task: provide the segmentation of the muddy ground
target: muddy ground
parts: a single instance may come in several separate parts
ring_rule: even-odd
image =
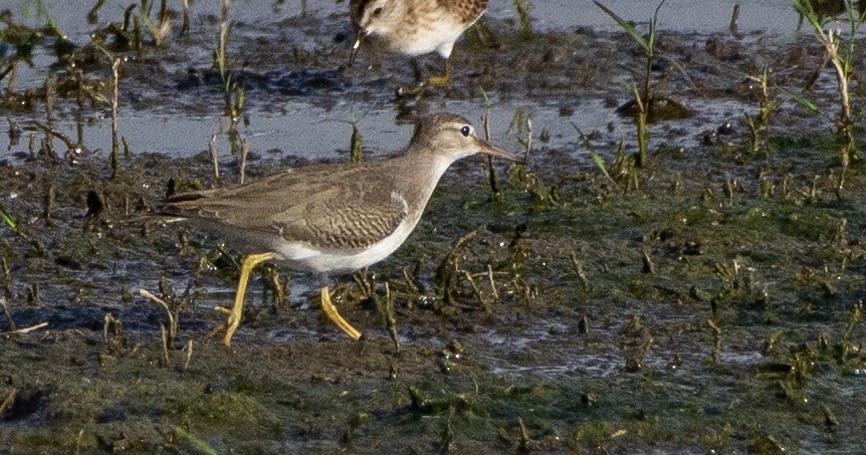
[[[43,84],[5,91],[3,113],[22,135],[0,158],[0,202],[16,224],[0,223],[3,298],[8,311],[0,319],[0,453],[859,453],[866,442],[866,384],[862,301],[866,295],[866,180],[859,160],[848,167],[841,191],[840,138],[833,125],[838,109],[833,74],[822,63],[821,47],[808,32],[782,39],[757,32],[702,34],[662,32],[652,78],[657,92],[689,108],[651,124],[649,160],[643,168],[634,167],[635,129],[631,119],[613,113],[632,96],[623,81],[639,79],[644,64],[634,43],[621,33],[576,29],[520,34],[517,20],[483,20],[456,45],[452,86],[428,90],[421,99],[395,99],[394,89],[414,83],[406,59],[362,47],[361,64],[346,70],[351,41],[347,14],[294,16],[274,23],[236,23],[229,46],[233,76],[244,84],[246,121],[297,102],[328,111],[349,103],[379,116],[405,145],[413,117],[447,109],[477,120],[486,112],[481,88],[493,103],[493,143],[524,154],[527,116],[534,116],[531,147],[526,165],[495,165],[500,193],[492,191],[484,160],[470,158],[456,164],[441,182],[416,230],[396,253],[362,275],[335,277],[337,306],[365,337],[355,343],[322,317],[317,304],[317,279],[279,267],[263,267],[251,284],[244,320],[229,349],[207,334],[224,319],[213,307],[231,303],[240,257],[216,238],[148,218],[172,183],[179,190],[235,184],[239,179],[240,157],[222,153],[218,179],[205,142],[184,156],[156,151],[145,135],[134,138],[113,179],[108,152],[62,125],[110,125],[111,58],[79,41],[72,60],[83,71],[69,92],[64,84],[76,73],[67,63],[55,67],[57,88],[46,90]],[[172,119],[222,112],[224,96],[210,62],[219,20],[216,11],[196,19],[184,38],[173,31],[159,47],[146,37],[141,50],[123,49],[119,98],[129,123],[141,118],[165,119],[166,130],[152,129],[153,141],[173,133]],[[331,142],[310,142],[310,151],[254,145],[245,170],[251,179],[314,160],[348,160],[349,129],[335,130]],[[760,99],[753,79],[768,66],[770,101],[780,101],[757,152],[749,142],[743,111],[756,114]],[[73,140],[70,147],[35,124],[52,119]],[[570,123],[578,122],[611,178],[605,176]],[[57,39],[37,42],[37,61],[51,60]],[[333,124],[310,119],[287,129],[333,128]],[[287,302],[276,298],[273,276],[290,290]],[[138,294],[141,288],[165,299],[170,311]],[[422,71],[438,71],[438,58],[422,58]],[[809,112],[791,93],[813,100],[819,112]],[[861,86],[854,82],[852,97],[862,101]],[[367,149],[368,159],[388,152]],[[252,127],[240,121],[240,136]]]

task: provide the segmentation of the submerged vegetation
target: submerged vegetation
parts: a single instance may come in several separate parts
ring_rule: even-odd
[[[31,13],[0,11],[0,102],[9,127],[0,164],[0,452],[407,453],[855,453],[861,449],[866,403],[863,305],[866,270],[866,182],[860,158],[859,22],[859,4],[845,3],[850,32],[839,34],[811,2],[793,2],[813,31],[785,44],[738,35],[732,18],[730,35],[697,36],[664,31],[662,4],[649,24],[632,24],[598,3],[622,31],[532,29],[532,2],[514,0],[514,22],[489,18],[457,45],[452,86],[409,100],[393,100],[391,86],[411,77],[402,58],[362,54],[363,69],[345,69],[351,50],[348,11],[328,16],[295,4],[274,21],[243,20],[241,3],[212,5],[140,0],[118,9],[96,0],[85,18],[93,29],[62,32],[40,0]],[[464,108],[490,141],[525,158],[515,165],[461,163],[446,174],[410,240],[385,262],[337,283],[333,300],[365,336],[356,344],[319,319],[316,278],[299,274],[289,279],[279,265],[258,267],[241,329],[231,350],[208,337],[224,317],[211,309],[229,301],[239,272],[238,251],[182,228],[165,227],[147,215],[166,195],[220,186],[306,164],[306,152],[348,162],[380,158],[381,136],[423,112]],[[185,158],[165,155],[148,143],[177,130],[156,128],[137,138],[131,126],[149,116],[171,123],[188,116],[212,116],[220,121]],[[261,147],[256,122],[301,104],[305,124],[280,125],[303,137],[306,151]],[[334,141],[303,133],[330,127]],[[837,112],[831,130],[815,112]],[[228,142],[232,156],[219,155],[220,139]],[[379,131],[364,122],[387,117]]]

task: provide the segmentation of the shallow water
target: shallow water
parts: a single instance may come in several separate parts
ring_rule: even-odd
[[[372,154],[400,150],[411,129],[395,119],[390,93],[396,86],[379,82],[382,73],[375,71],[373,81],[356,73],[335,81],[344,87],[305,95],[282,95],[283,87],[263,88],[264,93],[248,87],[244,134],[254,151],[272,150],[308,158],[336,158],[335,150],[346,150],[350,118],[356,117]],[[209,68],[219,12],[219,1],[200,1],[191,6],[192,25],[190,38],[169,42],[169,55],[153,69],[146,55],[135,59],[142,61],[144,73],[124,80],[119,113],[119,132],[137,151],[162,153],[181,158],[206,150],[211,136],[224,130],[219,107],[221,103],[219,93],[197,89],[178,92],[170,89],[183,81],[187,68]],[[300,19],[299,2],[273,2],[259,0],[233,5],[230,17],[236,22],[228,50],[239,58],[249,52],[244,50],[262,39],[283,48],[283,59],[291,54],[284,49],[294,45],[312,52],[323,43],[321,33],[348,33],[347,6],[324,0],[307,1],[307,19]],[[552,146],[561,147],[572,145],[557,139],[572,136],[572,121],[584,132],[603,131],[611,124],[619,126],[612,138],[632,129],[608,109],[602,109],[598,99],[567,103],[559,101],[504,97],[492,90],[492,137],[503,137],[514,111],[521,109],[531,114],[539,131],[546,128],[552,135]],[[733,2],[674,2],[667,2],[661,12],[661,30],[707,34],[726,33]],[[533,2],[532,15],[537,31],[572,30],[581,27],[617,33],[614,23],[590,2],[566,1]],[[112,0],[100,8],[97,25],[88,25],[84,14],[91,6],[89,1],[80,0],[47,5],[49,15],[75,44],[85,44],[93,27],[121,19],[125,5]],[[796,24],[796,15],[787,3],[764,1],[742,7],[740,32],[759,32],[773,39],[788,40]],[[36,49],[33,69],[20,65],[16,85],[20,88],[38,88],[49,73],[53,58],[47,50]],[[471,99],[448,98],[435,101],[425,109],[453,112],[475,119],[484,104],[479,89],[470,90]],[[110,122],[105,111],[84,126],[85,144],[89,150],[110,150]],[[610,2],[608,6],[626,19],[642,21],[650,17],[655,7],[649,2]],[[742,110],[744,106],[735,103],[727,107],[713,103],[698,108],[710,122],[724,121],[724,117]],[[511,2],[494,2],[488,15],[491,20],[513,22],[517,16]],[[38,24],[30,0],[14,0],[11,10],[25,23]],[[70,111],[56,119],[58,129],[72,137],[76,128]],[[260,69],[250,65],[249,70],[262,71],[272,67],[284,73],[304,66],[280,62],[279,57]],[[0,150],[8,150],[8,137],[0,137]],[[26,114],[19,121],[35,120],[40,117]],[[399,63],[405,59],[387,55],[389,61]],[[570,107],[567,115],[562,114],[562,106]],[[130,100],[128,92],[142,95]],[[435,69],[439,59],[430,59]],[[333,66],[345,63],[331,60]],[[334,47],[349,46],[347,41]]]

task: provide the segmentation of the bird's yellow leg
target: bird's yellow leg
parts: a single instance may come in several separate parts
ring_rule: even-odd
[[[277,256],[273,253],[269,253],[253,254],[246,256],[243,261],[241,267],[241,272],[234,304],[230,312],[227,310],[228,316],[226,323],[226,334],[224,340],[225,346],[230,346],[231,338],[238,327],[242,316],[243,305],[245,293],[251,270],[257,265],[265,261],[271,260]]]
[[[341,316],[338,312],[336,307],[333,304],[330,297],[330,293],[327,286],[323,286],[321,289],[321,300],[322,308],[327,317],[351,337],[356,340],[360,339],[361,333],[345,320]]]
[[[418,84],[413,88],[399,88],[396,92],[397,97],[400,98],[414,96],[416,102],[422,98],[427,87],[436,86],[445,86],[449,84],[450,80],[450,57],[445,59],[445,70],[443,74],[438,76],[433,76]]]
[[[434,76],[429,78],[426,85],[433,86],[444,86],[449,84],[450,78],[450,57],[445,59],[445,70],[443,74],[439,76]]]

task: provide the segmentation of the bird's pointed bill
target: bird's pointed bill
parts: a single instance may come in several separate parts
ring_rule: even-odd
[[[479,139],[478,141],[479,153],[501,158],[516,162],[521,161],[521,158],[511,153],[505,151],[499,148],[494,146],[485,140]]]
[[[355,42],[352,48],[352,50],[348,64],[349,67],[352,67],[356,58],[358,50],[361,44],[361,41],[363,36],[363,32],[359,31]]]

